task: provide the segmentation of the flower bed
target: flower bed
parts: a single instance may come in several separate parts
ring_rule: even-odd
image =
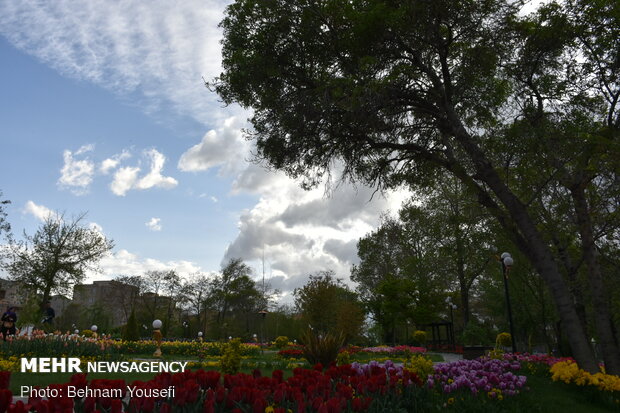
[[[63,355],[69,357],[78,357],[99,356],[103,358],[111,358],[112,355],[118,353],[115,349],[115,341],[105,338],[99,339],[81,336],[77,334],[46,333],[41,330],[35,330],[31,335],[25,336],[9,337],[6,342],[0,341],[0,351],[4,357],[17,356],[40,357],[52,354]]]
[[[39,329],[29,336],[10,337],[6,342],[0,341],[0,351],[5,358],[12,356],[19,357],[25,356],[30,357],[40,357],[52,354],[62,355],[68,357],[96,357],[100,359],[110,359],[135,354],[151,354],[157,349],[157,343],[151,340],[131,341],[118,341],[105,338],[99,338],[87,337],[76,334],[45,333]],[[160,348],[165,355],[184,356],[201,359],[221,355],[223,343],[218,343],[191,341],[163,341]],[[241,355],[246,356],[259,356],[261,347],[252,343],[241,344]]]
[[[565,360],[554,364],[551,368],[550,372],[554,381],[562,381],[568,384],[574,383],[578,386],[592,386],[603,392],[609,392],[616,400],[620,394],[620,377],[600,372],[593,374],[580,369],[573,360]]]
[[[401,355],[406,356],[410,354],[422,353],[426,353],[426,348],[422,347],[418,347],[403,345],[392,347],[386,346],[368,347],[364,348],[359,351],[359,353],[369,353],[376,354],[397,355]]]
[[[513,396],[519,393],[526,383],[526,377],[522,375],[515,375],[511,370],[519,370],[521,366],[519,362],[502,360],[481,358],[477,360],[462,360],[450,363],[439,363],[434,366],[434,374],[428,377],[428,383],[430,387],[437,387],[445,393],[451,393],[460,390],[468,390],[476,396],[479,392],[486,392],[489,397],[501,399],[505,396]]]
[[[188,356],[194,358],[207,358],[211,356],[221,356],[223,343],[213,342],[185,341],[165,341],[161,343],[162,353],[170,355]],[[114,344],[114,348],[116,352],[124,354],[151,354],[156,350],[157,346],[156,342],[149,340],[143,340],[141,341],[119,341]],[[241,345],[241,354],[245,356],[256,356],[260,354],[260,346],[252,343],[245,343]]]
[[[304,353],[302,349],[292,348],[287,348],[289,349],[284,349],[279,351],[277,354],[279,357],[287,359],[299,359],[304,357]]]
[[[312,369],[294,369],[292,377],[285,380],[281,370],[275,370],[270,377],[262,377],[258,369],[252,374],[221,375],[215,371],[188,371],[171,375],[164,373],[147,382],[135,382],[131,385],[143,389],[167,389],[171,386],[175,387],[175,397],[133,397],[127,402],[121,402],[118,397],[91,397],[81,398],[57,397],[46,400],[31,397],[26,405],[19,401],[10,405],[10,392],[4,389],[0,395],[0,412],[24,413],[29,410],[33,412],[64,412],[73,410],[78,413],[85,412],[106,411],[117,413],[125,411],[138,412],[202,411],[207,412],[300,412],[311,411],[322,412],[399,411],[415,405],[422,383],[416,375],[406,370],[375,366],[358,369],[349,365],[324,369],[320,366]],[[70,385],[80,389],[89,388],[125,389],[124,380],[92,380],[89,384],[84,374],[75,374],[69,383],[49,386],[66,393],[66,388]]]

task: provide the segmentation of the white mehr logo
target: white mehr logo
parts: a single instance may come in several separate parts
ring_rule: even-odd
[[[45,373],[68,372],[83,372],[80,368],[80,358],[54,358],[44,357],[42,358],[21,358],[21,372]]]

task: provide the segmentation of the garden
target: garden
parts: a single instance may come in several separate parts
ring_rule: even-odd
[[[33,335],[13,338],[2,344],[0,367],[0,412],[86,412],[90,413],[135,412],[261,412],[270,413],[303,412],[419,412],[452,411],[491,412],[502,411],[557,411],[563,405],[567,411],[597,412],[620,410],[620,378],[601,372],[593,374],[580,370],[572,358],[557,358],[542,354],[505,354],[499,346],[486,356],[472,360],[444,361],[445,353],[430,353],[423,347],[405,346],[341,347],[338,340],[326,335],[301,345],[282,337],[270,344],[242,343],[239,338],[224,342],[182,341],[124,341],[70,334],[48,334],[37,330]],[[60,373],[38,374],[20,372],[19,359],[53,354],[59,357],[79,357],[82,361],[103,360],[154,360],[152,354],[159,346],[163,360],[187,360],[189,368],[185,372],[152,374],[84,374]],[[79,389],[118,389],[122,397],[93,396],[81,397],[20,397],[20,387],[27,385],[60,390],[61,394],[70,386]],[[161,390],[175,387],[174,395],[163,397],[139,397],[134,389]]]

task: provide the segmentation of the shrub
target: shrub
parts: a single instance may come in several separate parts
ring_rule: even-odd
[[[496,348],[505,347],[510,347],[512,343],[512,338],[510,334],[506,332],[501,332],[503,333],[498,334],[496,338]]]
[[[423,381],[425,381],[429,375],[433,374],[434,371],[433,366],[433,362],[429,359],[423,356],[418,354],[413,356],[408,360],[404,364],[405,368],[413,372]]]
[[[241,341],[239,338],[235,338],[226,343],[222,347],[222,355],[220,361],[220,369],[222,373],[227,374],[235,374],[239,372],[241,365]]]
[[[427,340],[427,335],[426,331],[420,330],[416,330],[413,334],[413,338],[417,345],[424,346]]]
[[[280,350],[284,348],[288,345],[289,341],[288,337],[286,336],[279,336],[275,339],[274,343],[275,347]]]
[[[311,331],[307,330],[301,337],[304,344],[304,356],[308,361],[312,365],[319,363],[326,367],[336,360],[340,348],[344,345],[344,337],[341,332],[337,335],[328,333],[323,335],[316,335]]]
[[[126,341],[137,341],[139,338],[139,329],[135,315],[133,310],[127,320],[127,324],[124,327],[122,333],[122,339]]]
[[[350,354],[346,351],[342,351],[338,353],[336,360],[337,365],[340,366],[350,364]]]

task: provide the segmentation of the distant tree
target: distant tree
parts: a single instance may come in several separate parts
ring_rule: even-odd
[[[203,273],[193,273],[189,279],[184,281],[181,290],[181,299],[184,309],[190,313],[196,316],[198,331],[202,331],[204,333],[207,329],[207,322],[208,320],[206,308],[206,303],[209,292],[209,279],[207,275]]]
[[[335,278],[333,271],[324,271],[309,275],[309,281],[302,287],[294,290],[295,304],[303,322],[317,333],[330,333],[338,335],[342,333],[346,341],[351,341],[359,336],[364,322],[365,315],[356,293],[352,291],[339,279]]]
[[[144,292],[145,286],[145,280],[140,276],[135,276],[121,275],[114,278],[114,292],[112,297],[109,297],[109,302],[113,301],[115,305],[121,307],[125,318],[127,320],[132,312],[135,312],[137,302],[140,296]]]
[[[287,336],[291,341],[295,339],[299,340],[300,335],[305,328],[304,326],[294,305],[288,304],[282,304],[270,308],[268,316],[265,319],[264,331],[265,337],[270,337]],[[252,333],[259,333],[258,329]]]
[[[9,234],[10,233],[11,227],[7,219],[7,214],[5,210],[6,206],[7,205],[11,203],[9,200],[0,200],[0,235],[4,232],[5,234]],[[2,198],[2,191],[0,191],[0,199]]]
[[[256,283],[251,277],[252,269],[239,258],[229,260],[227,264],[223,266],[221,273],[212,278],[209,283],[209,293],[206,300],[207,307],[215,312],[215,324],[217,328],[216,333],[221,337],[225,337],[230,333],[251,335],[251,321],[256,319],[259,311],[266,308],[268,299],[258,287]]]
[[[151,319],[160,318],[163,323],[163,333],[166,334],[172,326],[171,323],[175,322],[175,315],[177,315],[177,305],[182,298],[180,294],[181,292],[182,282],[177,272],[173,270],[154,270],[147,271],[142,279],[144,284],[144,290],[141,298],[141,302],[146,310]]]
[[[10,241],[8,245],[7,258],[4,267],[12,279],[18,282],[27,289],[41,297],[41,305],[48,301],[53,293],[66,294],[70,292],[73,285],[82,281],[87,270],[97,270],[96,264],[102,258],[113,248],[113,242],[95,229],[84,226],[85,213],[66,222],[63,215],[56,214],[48,216],[41,226],[33,236],[24,234],[24,241]]]
[[[122,332],[122,336],[123,340],[128,341],[138,341],[140,334],[139,327],[137,321],[134,310],[132,311],[128,319],[126,324],[123,328]]]

